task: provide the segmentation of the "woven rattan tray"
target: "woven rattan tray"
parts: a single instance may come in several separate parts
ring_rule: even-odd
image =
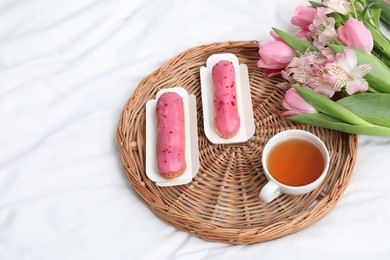
[[[256,41],[216,43],[192,48],[173,58],[142,81],[126,104],[122,113],[117,134],[117,140],[126,174],[135,192],[158,217],[178,229],[208,240],[236,244],[247,244],[271,240],[300,230],[308,226],[323,216],[333,208],[348,185],[356,158],[357,146],[357,136],[305,125],[295,124],[279,116],[284,92],[274,86],[282,79],[274,78],[264,78],[261,71],[255,66],[258,59],[258,49]],[[159,89],[181,85],[196,96],[197,100],[200,170],[192,182],[186,185],[169,187],[159,187],[147,178],[145,172],[145,103],[154,97]],[[240,63],[248,64],[256,129],[255,135],[246,143],[230,145],[215,145],[208,141],[203,130],[199,70],[211,54],[229,52],[238,56]],[[293,128],[303,129],[316,134],[324,141],[330,152],[331,161],[329,173],[321,186],[307,195],[297,196],[282,195],[271,203],[267,204],[261,201],[258,196],[260,190],[266,181],[262,170],[261,157],[263,148],[268,139],[280,131]]]

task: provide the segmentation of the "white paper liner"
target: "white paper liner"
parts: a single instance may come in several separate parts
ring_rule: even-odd
[[[192,178],[196,176],[200,166],[199,159],[197,125],[196,108],[196,99],[194,95],[189,95],[185,89],[180,87],[173,88],[161,89],[156,95],[156,99],[150,100],[146,103],[146,174],[149,179],[155,182],[159,186],[169,186],[182,185],[191,182]],[[185,172],[180,176],[173,179],[166,179],[160,176],[157,165],[157,136],[156,105],[158,99],[162,94],[167,92],[174,92],[180,95],[183,99],[184,111],[185,143],[185,159],[187,164]]]
[[[212,54],[207,60],[206,67],[201,67],[200,71],[202,99],[203,113],[204,129],[206,137],[214,144],[223,144],[244,142],[250,139],[255,134],[255,126],[249,80],[247,65],[238,63],[238,59],[234,54],[228,53],[222,54]],[[238,112],[241,121],[239,130],[235,136],[229,139],[226,139],[219,136],[214,127],[214,114],[213,93],[212,70],[213,66],[221,60],[227,60],[232,62],[234,67],[236,80],[237,102]]]

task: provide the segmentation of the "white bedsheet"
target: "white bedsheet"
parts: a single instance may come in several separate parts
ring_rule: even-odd
[[[1,0],[0,5],[0,259],[208,259],[390,259],[390,137],[359,136],[358,158],[349,187],[335,208],[323,218],[306,229],[276,240],[258,244],[235,246],[205,241],[175,229],[158,219],[134,193],[125,177],[116,143],[116,129],[123,106],[141,80],[159,67],[170,58],[193,46],[221,41],[271,39],[268,33],[273,26],[289,31],[294,29],[289,23],[297,4],[306,4],[305,0],[242,1],[192,0],[183,1],[161,0],[99,0]]]

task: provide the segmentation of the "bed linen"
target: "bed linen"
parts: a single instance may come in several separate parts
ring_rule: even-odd
[[[0,259],[229,259],[390,259],[390,137],[360,136],[356,163],[349,186],[335,208],[314,224],[298,232],[272,241],[250,245],[231,245],[206,241],[178,230],[158,219],[135,194],[125,176],[116,142],[116,131],[123,106],[142,79],[157,69],[170,58],[192,47],[213,42],[255,40],[269,40],[272,26],[291,32],[295,29],[289,24],[296,5],[307,4],[304,0],[245,1],[189,0],[182,1],[162,0],[99,0],[28,0],[1,0],[0,5]]]

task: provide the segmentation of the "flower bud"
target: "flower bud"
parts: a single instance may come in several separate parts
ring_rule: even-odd
[[[315,16],[317,12],[317,9],[313,7],[309,6],[304,6],[302,5],[295,8],[295,16],[291,18],[291,23],[301,28],[306,31],[309,31],[309,25],[312,23]]]
[[[287,66],[295,56],[295,51],[285,43],[282,41],[260,41],[259,46],[259,50],[260,60],[257,62],[257,66],[266,70],[272,70],[273,74],[272,76],[277,74]]]
[[[355,48],[360,49],[366,52],[371,52],[373,48],[373,38],[371,32],[365,27],[363,23],[353,18],[349,18],[346,23],[338,28],[337,37],[340,42],[347,46]]]
[[[284,100],[282,104],[283,104],[283,108],[287,110],[282,113],[282,116],[291,116],[301,114],[318,112],[314,108],[301,97],[295,88],[291,88],[286,91]]]

